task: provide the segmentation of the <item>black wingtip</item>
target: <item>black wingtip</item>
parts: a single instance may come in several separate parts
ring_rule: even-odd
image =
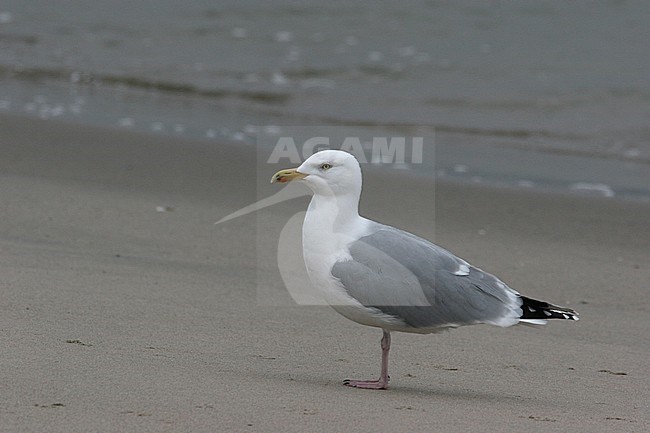
[[[541,319],[545,320],[550,319],[558,319],[579,321],[579,314],[575,311],[568,308],[556,306],[543,301],[536,300],[528,297],[521,296],[522,302],[522,314],[521,319]]]

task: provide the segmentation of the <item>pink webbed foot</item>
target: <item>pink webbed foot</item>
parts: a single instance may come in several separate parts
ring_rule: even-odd
[[[381,372],[378,380],[357,380],[347,379],[343,381],[344,385],[357,388],[368,389],[387,389],[390,378],[388,375],[388,357],[391,340],[389,331],[383,329],[383,336],[381,341],[382,355]]]
[[[344,380],[343,385],[357,388],[368,389],[387,389],[388,385],[389,377],[384,380],[380,379],[376,380],[356,380],[348,379]]]

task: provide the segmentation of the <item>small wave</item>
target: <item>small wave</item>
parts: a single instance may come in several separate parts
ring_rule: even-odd
[[[0,33],[0,41],[10,44],[35,45],[39,42],[39,37],[32,35],[24,35],[14,34]]]
[[[578,182],[570,185],[569,189],[573,191],[585,192],[589,193],[593,193],[607,197],[614,197],[614,192],[610,186],[605,184],[599,183]]]
[[[643,103],[650,100],[650,93],[640,88],[620,87],[580,93],[575,95],[567,96],[553,96],[530,98],[508,99],[479,99],[457,98],[430,97],[425,100],[425,104],[437,107],[459,109],[468,109],[515,110],[526,110],[553,109],[557,111],[580,107],[589,107],[594,105],[619,99],[636,99]]]
[[[15,79],[28,81],[51,80],[69,82],[76,84],[97,84],[125,86],[131,88],[211,98],[236,98],[260,103],[273,104],[285,104],[292,98],[288,92],[257,90],[250,91],[234,89],[205,89],[194,85],[170,81],[152,80],[135,76],[127,76],[104,74],[96,74],[64,69],[46,68],[28,68],[0,66],[0,76],[8,76]]]
[[[326,79],[312,78],[310,79],[301,80],[300,84],[301,88],[306,89],[318,88],[325,89],[333,89],[337,86],[333,80]]]

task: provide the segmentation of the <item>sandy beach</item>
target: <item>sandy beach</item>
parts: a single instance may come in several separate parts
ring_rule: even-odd
[[[351,322],[326,307],[264,305],[256,296],[260,279],[281,291],[283,281],[274,265],[278,233],[258,233],[257,219],[281,222],[307,207],[306,196],[215,226],[213,222],[258,199],[257,177],[269,178],[272,173],[257,173],[255,148],[222,146],[196,141],[1,115],[0,124],[0,431],[7,432],[218,432],[338,431],[553,432],[641,432],[650,430],[650,204],[439,182],[402,173],[366,172],[361,208],[363,215],[425,236],[502,279],[525,295],[577,309],[581,316],[580,322],[554,322],[543,328],[475,326],[431,336],[394,334],[390,365],[391,387],[387,392],[352,389],[341,385],[346,377],[373,378],[379,371],[381,331]],[[267,185],[270,196],[279,186]]]

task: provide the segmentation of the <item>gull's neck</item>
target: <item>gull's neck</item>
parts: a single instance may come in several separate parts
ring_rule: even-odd
[[[366,234],[369,220],[358,216],[358,194],[347,193],[343,195],[327,195],[315,194],[311,201],[304,220],[302,234],[304,260],[309,274],[312,280],[325,276],[329,278],[331,267],[335,261],[341,258],[341,254],[346,251],[348,245]]]
[[[331,234],[339,233],[342,234],[348,234],[356,229],[361,219],[358,212],[359,195],[352,191],[346,194],[332,195],[315,194],[310,203],[305,220],[305,225],[307,229],[311,228]]]

